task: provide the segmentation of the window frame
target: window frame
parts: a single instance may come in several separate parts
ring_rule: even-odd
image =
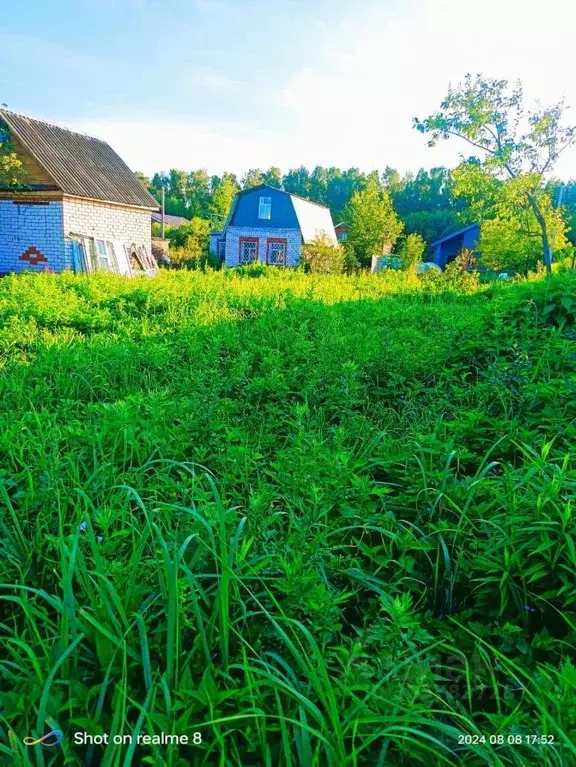
[[[271,220],[272,198],[271,196],[260,196],[259,199],[258,220]],[[263,206],[266,207],[268,215],[262,215]]]
[[[288,242],[287,238],[267,238],[266,263],[268,265],[282,267],[287,267],[288,249]],[[270,244],[280,243],[284,245],[284,264],[270,263]]]
[[[243,236],[239,238],[238,262],[240,266],[245,265],[252,263],[258,263],[260,259],[259,260],[260,241],[258,237],[250,236]],[[256,256],[254,261],[242,261],[242,247],[245,242],[251,242],[256,244]]]
[[[95,245],[96,254],[98,261],[98,271],[106,271],[110,272],[111,258],[106,240],[102,239],[94,239]],[[102,262],[103,258],[106,262],[106,268],[103,268]],[[99,249],[99,245],[103,245],[103,254]]]

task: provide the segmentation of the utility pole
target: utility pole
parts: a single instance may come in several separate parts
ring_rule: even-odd
[[[161,231],[161,235],[164,240],[165,236],[165,188],[163,184],[162,189],[162,218]]]

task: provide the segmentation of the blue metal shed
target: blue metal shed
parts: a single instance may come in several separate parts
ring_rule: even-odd
[[[470,250],[478,255],[478,245],[480,237],[480,223],[474,223],[462,229],[452,233],[430,244],[430,246],[433,252],[432,261],[442,268],[455,259],[462,250]]]

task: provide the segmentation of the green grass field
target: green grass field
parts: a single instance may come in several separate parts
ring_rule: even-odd
[[[398,765],[576,765],[576,522],[574,517],[576,430],[576,278],[568,274],[522,282],[482,286],[432,277],[424,282],[392,274],[332,277],[249,270],[245,273],[168,273],[146,282],[105,275],[23,275],[0,280],[0,763],[9,765],[208,765],[216,767],[335,767]],[[53,728],[65,732],[59,747],[24,746],[23,737],[39,738]],[[143,744],[143,736],[187,735],[188,744]],[[107,736],[108,745],[74,743],[85,734]]]

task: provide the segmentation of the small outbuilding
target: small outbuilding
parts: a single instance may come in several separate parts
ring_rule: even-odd
[[[110,271],[125,275],[154,274],[158,267],[152,255],[150,218],[152,212],[158,209],[158,203],[110,146],[103,141],[0,108],[0,141],[9,142],[23,167],[23,178],[17,187],[0,186],[0,273],[18,272],[23,270],[60,272],[67,269],[79,272]]]
[[[478,245],[480,238],[480,223],[475,223],[450,234],[430,244],[432,252],[432,261],[441,268],[444,269],[447,264],[456,259],[459,253],[465,250],[469,250],[478,255]]]

